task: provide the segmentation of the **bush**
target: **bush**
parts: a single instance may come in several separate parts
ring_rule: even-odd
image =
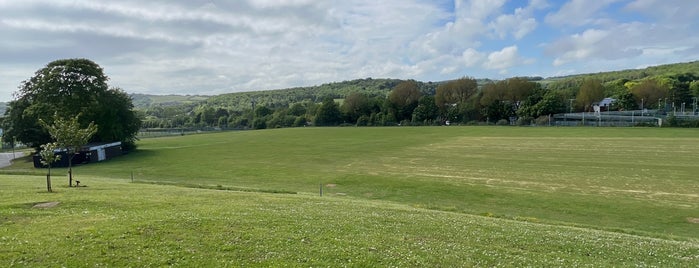
[[[531,117],[521,117],[517,119],[515,123],[518,126],[527,126],[531,125],[531,124],[533,120]]]
[[[306,118],[302,116],[297,116],[292,125],[292,127],[298,127],[305,126],[306,124]]]
[[[551,119],[547,116],[540,116],[535,120],[535,124],[538,126],[549,126],[550,120]]]
[[[253,128],[256,129],[266,129],[267,127],[266,120],[262,118],[257,118],[253,120]]]
[[[505,119],[501,119],[497,121],[496,124],[496,125],[500,126],[504,126],[509,125],[509,121]]]
[[[370,118],[364,114],[357,119],[356,125],[359,126],[368,126],[369,122],[370,122]]]

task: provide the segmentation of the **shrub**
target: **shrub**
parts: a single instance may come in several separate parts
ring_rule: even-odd
[[[535,120],[535,124],[538,126],[549,126],[550,121],[548,116],[540,116]]]
[[[370,118],[364,114],[357,119],[356,125],[359,126],[368,126],[369,122],[370,122]]]
[[[505,119],[501,119],[497,121],[496,124],[496,125],[500,126],[504,126],[509,125],[509,121]]]
[[[517,119],[515,123],[518,126],[526,126],[531,125],[531,124],[533,120],[531,117],[521,117]]]
[[[253,120],[253,128],[256,129],[266,129],[267,127],[266,120],[262,118],[257,118]]]

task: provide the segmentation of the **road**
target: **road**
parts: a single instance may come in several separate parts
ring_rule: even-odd
[[[15,158],[19,158],[23,156],[23,152],[17,152],[13,154],[14,153],[11,152],[7,153],[0,153],[0,168],[3,168],[8,166],[11,165],[11,161]]]

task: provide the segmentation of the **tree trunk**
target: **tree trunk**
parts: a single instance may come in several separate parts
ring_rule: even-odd
[[[72,169],[73,168],[69,167],[69,187],[72,187],[73,178],[72,177]]]
[[[51,180],[50,175],[51,177],[50,172],[50,166],[48,167],[47,182],[47,190],[48,192],[52,192]]]
[[[70,155],[68,159],[69,165],[69,187],[72,187],[73,178],[72,173],[72,159],[74,155],[73,153],[72,155]]]

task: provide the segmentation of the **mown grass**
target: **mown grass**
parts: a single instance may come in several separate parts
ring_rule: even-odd
[[[358,199],[321,197],[305,195],[236,192],[145,184],[135,184],[113,179],[91,178],[91,186],[78,188],[56,187],[56,193],[43,193],[43,177],[0,176],[0,266],[55,266],[76,267],[99,266],[181,266],[189,267],[254,266],[269,266],[442,267],[469,266],[646,266],[689,267],[699,265],[699,243],[686,241],[674,241],[601,231],[492,218],[417,208],[400,204]],[[60,202],[55,208],[32,208],[35,204],[48,201]]]
[[[122,256],[149,252],[138,265],[197,264],[226,265],[216,258],[226,258],[234,264],[321,266],[447,266],[496,265],[569,266],[579,264],[622,266],[633,265],[696,266],[699,261],[699,224],[690,222],[699,217],[699,165],[699,131],[690,129],[615,128],[402,127],[398,128],[307,128],[203,134],[141,140],[140,151],[102,163],[79,166],[74,173],[88,188],[59,188],[59,194],[43,194],[43,180],[29,175],[37,171],[20,162],[1,172],[26,176],[0,176],[2,191],[0,237],[5,241],[22,226],[38,226],[23,233],[26,241],[36,239],[49,243],[67,240],[54,256],[64,255],[76,236],[65,235],[46,242],[41,227],[61,225],[60,221],[73,222],[57,232],[70,234],[73,225],[107,232],[95,236],[87,250],[107,248]],[[6,252],[12,261],[45,262],[28,258],[37,254],[30,243]],[[99,212],[107,221],[87,220],[80,225],[80,205]],[[57,209],[29,210],[28,205],[43,201],[63,201]],[[126,262],[113,256],[103,258],[88,254],[93,264]],[[215,230],[242,238],[228,243]],[[132,173],[136,181],[165,185],[129,184]],[[110,243],[124,236],[125,242],[110,249]],[[154,237],[126,231],[140,228]],[[324,186],[324,197],[318,197],[320,184]],[[55,220],[50,224],[44,222],[44,214]],[[66,184],[56,176],[54,186]],[[65,169],[56,169],[54,174],[65,174]],[[134,252],[126,244],[142,249]],[[16,218],[13,212],[28,216]]]
[[[88,184],[90,175],[130,179],[132,172],[136,180],[247,188],[265,191],[283,191],[318,194],[319,184],[335,186],[325,188],[325,193],[332,196],[389,201],[425,208],[508,218],[528,218],[543,222],[618,231],[672,239],[699,239],[698,225],[688,222],[686,218],[699,218],[699,164],[699,131],[691,129],[615,128],[552,128],[432,127],[402,128],[311,128],[219,133],[141,140],[139,152],[101,164],[78,167],[75,174]]]

